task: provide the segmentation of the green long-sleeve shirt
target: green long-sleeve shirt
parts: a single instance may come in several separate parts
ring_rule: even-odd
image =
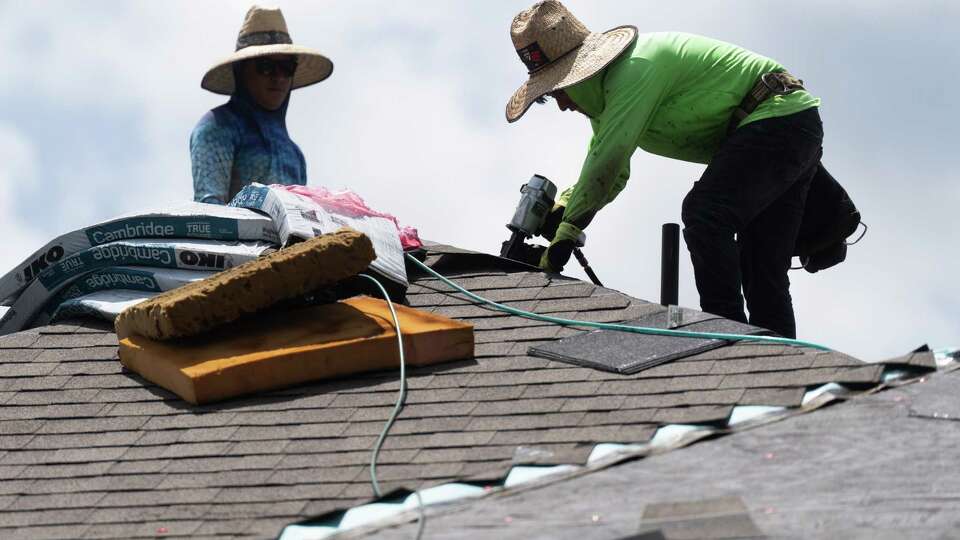
[[[582,82],[565,89],[570,98],[591,118],[593,134],[578,182],[561,195],[559,203],[565,205],[564,221],[575,223],[611,202],[624,187],[630,174],[630,158],[638,147],[651,153],[689,162],[709,163],[724,138],[733,111],[763,73],[786,70],[779,63],[734,45],[701,36],[675,32],[639,34],[637,41],[601,72]],[[821,101],[802,89],[785,96],[774,96],[763,103],[739,125],[766,118],[784,116],[818,106]]]

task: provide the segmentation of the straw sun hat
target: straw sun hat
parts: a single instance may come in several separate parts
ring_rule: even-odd
[[[333,64],[329,59],[317,51],[293,44],[281,10],[264,8],[255,5],[247,12],[237,39],[236,49],[233,54],[217,63],[207,71],[202,80],[201,87],[215,93],[229,95],[235,91],[235,83],[232,64],[239,61],[265,56],[280,54],[297,56],[298,64],[292,83],[292,90],[317,83],[329,77],[333,69]]]
[[[514,122],[522,116],[536,99],[550,92],[568,87],[587,79],[604,68],[633,43],[637,35],[637,29],[632,26],[621,26],[602,33],[592,33],[557,0],[547,0],[536,4],[514,17],[511,27],[511,37],[518,54],[528,69],[529,78],[512,96],[506,107],[507,122]]]

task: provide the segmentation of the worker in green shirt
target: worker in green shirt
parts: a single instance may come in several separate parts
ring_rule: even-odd
[[[820,163],[823,132],[816,99],[777,62],[734,45],[696,35],[675,32],[639,34],[633,26],[624,26],[593,34],[558,1],[548,0],[518,14],[512,22],[511,37],[530,78],[511,98],[505,110],[508,122],[517,121],[533,103],[552,96],[560,109],[582,113],[589,118],[594,133],[577,183],[560,195],[545,234],[552,241],[540,262],[542,270],[559,272],[567,262],[583,229],[624,187],[630,174],[630,158],[637,148],[666,157],[709,165],[683,201],[684,238],[691,255],[702,310],[746,323],[744,296],[750,315],[749,323],[795,338],[795,322],[787,277],[807,194],[813,175],[828,175]]]

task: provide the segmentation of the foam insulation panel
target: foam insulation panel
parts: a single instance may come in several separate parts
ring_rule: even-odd
[[[115,327],[119,339],[134,333],[159,340],[200,334],[220,325],[234,321],[246,314],[254,313],[285,299],[298,297],[352,276],[366,269],[375,256],[370,239],[362,233],[348,229],[342,229],[337,232],[316,237],[221,272],[207,279],[190,283],[127,308],[116,318]]]

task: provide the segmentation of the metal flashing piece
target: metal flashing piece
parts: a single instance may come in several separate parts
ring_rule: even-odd
[[[571,336],[567,338],[530,348],[530,355],[590,368],[624,374],[632,374],[651,367],[727,345],[727,341],[715,339],[684,338],[630,333],[617,331],[600,330]],[[663,310],[623,324],[633,326],[698,332],[752,335],[769,334],[766,330],[693,310],[680,308],[680,325],[671,328],[668,312]]]

